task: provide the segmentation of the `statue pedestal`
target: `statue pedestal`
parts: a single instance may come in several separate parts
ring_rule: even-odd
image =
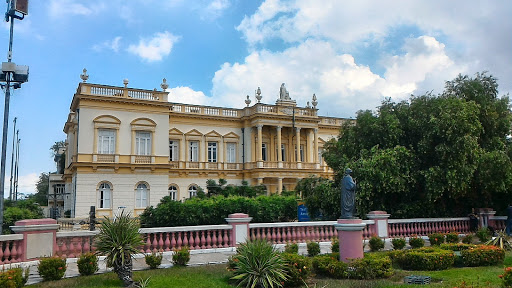
[[[364,258],[363,243],[363,230],[366,225],[361,219],[338,219],[336,224],[333,224],[338,232],[339,244],[340,257],[340,261],[348,262],[348,259],[355,258]]]

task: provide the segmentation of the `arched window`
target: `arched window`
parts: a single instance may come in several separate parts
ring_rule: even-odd
[[[142,183],[140,185],[139,183],[136,189],[136,205],[135,203],[136,208],[143,208],[147,207],[148,191],[149,190],[146,184]]]
[[[193,184],[194,185],[189,186],[188,193],[189,191],[189,198],[192,198],[197,196],[197,192],[198,188],[197,185]]]
[[[175,201],[177,200],[178,189],[176,185],[170,185],[168,190],[170,198]]]
[[[104,182],[105,183],[101,183],[99,187],[99,208],[111,208],[111,188],[109,184]]]

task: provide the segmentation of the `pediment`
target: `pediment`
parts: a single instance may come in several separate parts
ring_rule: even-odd
[[[121,122],[119,119],[111,115],[102,115],[97,117],[92,121],[96,123],[114,124],[120,124]]]
[[[190,136],[202,136],[203,134],[198,131],[199,130],[193,129],[191,130],[186,133],[185,134],[185,135]]]
[[[156,122],[148,118],[137,118],[131,122],[131,125],[144,126],[156,126]]]
[[[239,139],[240,137],[239,135],[233,132],[230,132],[228,133],[223,136],[224,138],[235,139]]]
[[[204,135],[207,137],[221,137],[221,134],[220,134],[214,130],[211,131]]]
[[[183,132],[176,128],[173,128],[169,130],[169,135],[176,135],[180,136],[184,134]]]

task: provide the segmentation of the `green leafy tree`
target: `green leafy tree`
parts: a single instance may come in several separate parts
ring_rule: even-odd
[[[48,205],[48,201],[47,194],[48,196],[49,174],[45,172],[41,173],[37,182],[36,183],[36,193],[28,197],[41,205],[42,206],[46,206]]]
[[[326,220],[333,220],[338,219],[341,213],[340,202],[340,191],[333,181],[325,178],[309,176],[311,177],[301,179],[297,184],[295,190],[304,200],[311,218],[320,218]]]
[[[20,220],[29,219],[38,219],[43,218],[43,212],[39,204],[32,199],[26,199],[22,200],[14,201],[9,200],[5,200],[4,221],[2,228],[3,234],[10,234],[10,226],[14,226],[15,222]]]
[[[471,207],[493,207],[499,211],[504,209],[511,195],[508,188],[512,185],[511,144],[507,139],[512,122],[508,96],[498,97],[498,86],[495,78],[485,73],[478,73],[474,78],[459,75],[456,79],[447,82],[443,93],[435,96],[430,93],[419,96],[411,96],[410,100],[396,103],[386,99],[375,113],[371,111],[358,111],[355,123],[348,123],[343,126],[338,139],[329,141],[325,147],[324,159],[337,173],[336,184],[347,166],[352,168],[358,183],[357,206],[362,214],[372,210],[385,210],[400,217],[457,216],[467,213]]]

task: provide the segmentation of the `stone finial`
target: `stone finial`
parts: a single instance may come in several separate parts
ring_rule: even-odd
[[[160,86],[163,90],[164,92],[169,86],[167,83],[166,78],[163,78],[162,82]]]
[[[82,79],[84,83],[88,80],[89,76],[87,73],[87,69],[85,68],[84,67],[83,72],[84,73],[80,74],[80,78]]]
[[[316,95],[314,94],[313,93],[312,102],[313,108],[316,109],[317,104],[318,104]]]
[[[307,103],[306,108],[311,108],[310,103],[308,100]]]
[[[249,95],[247,95],[247,97],[245,101],[245,102],[247,106],[248,108],[251,102],[250,97],[249,99]]]
[[[129,81],[129,80],[125,78],[123,81],[124,87],[127,88]]]
[[[261,90],[260,87],[258,87],[255,93],[256,94],[255,96],[258,102],[259,104],[262,98],[261,94]]]

